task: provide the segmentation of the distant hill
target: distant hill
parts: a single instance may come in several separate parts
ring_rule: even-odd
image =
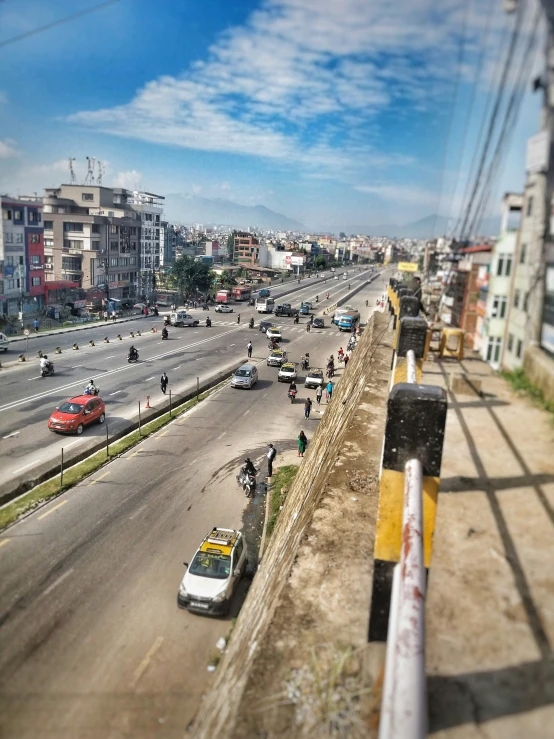
[[[164,212],[168,221],[175,223],[201,223],[207,225],[219,225],[240,228],[254,227],[277,230],[288,230],[307,231],[306,226],[284,215],[271,210],[261,205],[247,206],[223,199],[209,199],[187,194],[170,194],[165,197]]]
[[[335,233],[343,232],[347,234],[367,234],[373,236],[393,237],[398,238],[430,239],[436,236],[444,235],[453,225],[450,219],[435,215],[431,215],[422,219],[402,225],[394,224],[389,224],[373,226],[369,225],[351,225],[332,228]],[[479,236],[498,236],[500,225],[500,216],[484,219],[479,230]]]

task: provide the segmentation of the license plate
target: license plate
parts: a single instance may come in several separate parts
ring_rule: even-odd
[[[191,601],[190,606],[194,608],[206,609],[210,608],[208,603],[204,603],[196,602]]]

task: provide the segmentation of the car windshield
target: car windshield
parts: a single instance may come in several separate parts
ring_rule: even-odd
[[[281,359],[283,355],[282,354],[281,352],[272,352],[270,356],[274,358]]]
[[[239,369],[235,372],[235,376],[240,377],[249,377],[250,375],[250,371],[243,369]]]
[[[202,552],[197,552],[189,568],[189,573],[197,576],[218,579],[225,579],[229,577],[231,566],[231,557],[220,553]]]
[[[313,373],[309,373],[309,377],[320,379],[321,379],[323,375],[322,374],[321,372],[311,372]]]
[[[290,365],[285,365],[282,367],[282,371],[287,372],[293,372],[294,370],[294,366]]]
[[[81,404],[73,403],[69,402],[65,402],[58,408],[59,412],[73,414],[77,414],[82,411],[84,406]]]

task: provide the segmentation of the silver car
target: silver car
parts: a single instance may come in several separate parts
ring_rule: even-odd
[[[236,388],[242,388],[251,389],[258,380],[258,374],[257,367],[253,364],[244,364],[239,367],[232,376],[231,387]]]

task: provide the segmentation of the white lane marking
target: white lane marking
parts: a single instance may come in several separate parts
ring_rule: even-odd
[[[33,377],[31,378],[27,378],[29,382],[30,381],[36,380],[38,379],[42,379],[38,377]]]
[[[109,394],[111,396],[118,394],[124,391],[121,390],[118,390],[114,392]]]
[[[148,504],[145,504],[143,505],[137,509],[133,515],[129,516],[129,520],[132,520],[138,515],[146,508]]]
[[[80,439],[78,440],[73,442],[64,447],[66,449],[68,449],[76,445],[83,443],[84,439]]]
[[[20,432],[19,431],[15,431],[3,437],[3,439],[8,439],[16,436],[19,435]]]
[[[51,396],[52,392],[59,392],[81,385],[83,381],[77,381],[61,386],[28,397],[23,400],[16,401],[0,406],[0,412],[14,408],[28,403],[38,399]],[[162,354],[157,355],[145,361],[153,361],[158,359],[162,359],[173,354],[204,344],[208,342],[222,337],[236,330],[236,327],[230,331],[219,333],[194,343],[176,348]],[[121,367],[107,371],[95,377],[97,379],[118,373],[122,371],[132,369],[134,365],[125,364]]]
[[[147,382],[155,378],[154,377],[154,376],[147,378],[143,381],[146,382]]]
[[[84,365],[75,365],[77,366],[72,366],[71,369],[74,369],[82,367]]]
[[[230,347],[236,346],[235,345],[235,344],[231,344]]]
[[[111,355],[107,357],[104,359],[108,359],[113,358],[117,355]]]
[[[250,409],[247,409],[243,415],[245,415],[249,413],[250,411]]]
[[[224,432],[217,437],[217,440],[219,440],[223,438],[226,434],[225,430]]]
[[[41,460],[37,460],[35,461],[30,463],[17,470],[13,471],[12,474],[16,474],[28,468],[29,467],[34,465],[38,463]]]
[[[172,372],[173,371],[180,369],[181,365],[176,366],[178,367],[173,368]]]
[[[130,688],[134,689],[156,653],[161,646],[164,640],[165,639],[159,635],[136,670],[130,683]]]
[[[43,595],[46,596],[60,584],[68,577],[73,573],[74,569],[72,567],[54,581],[44,592]]]

